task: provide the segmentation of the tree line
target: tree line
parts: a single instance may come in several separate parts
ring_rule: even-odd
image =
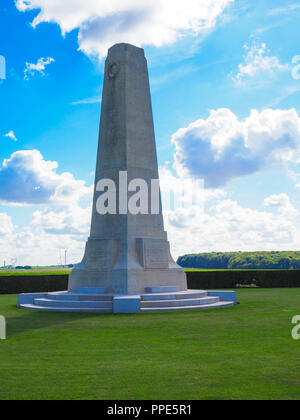
[[[270,252],[264,251],[262,252],[214,252],[210,253],[188,254],[178,258],[178,264],[185,268],[212,269],[283,269],[287,270],[292,269],[300,269],[300,251],[272,251]]]

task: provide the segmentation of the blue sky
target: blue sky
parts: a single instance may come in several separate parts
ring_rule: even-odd
[[[55,0],[2,0],[0,7],[0,54],[6,59],[6,80],[0,80],[0,261],[17,258],[19,264],[58,264],[61,251],[68,248],[70,261],[80,260],[89,229],[91,193],[94,175],[105,55],[108,47],[117,42],[129,42],[143,47],[148,59],[159,162],[163,185],[179,184],[188,176],[204,179],[206,188],[205,207],[166,211],[166,223],[174,255],[192,252],[239,250],[300,249],[300,116],[300,62],[299,31],[300,3],[296,1],[262,0],[258,2],[243,0],[159,0],[154,4],[148,0],[115,0],[107,1]]]

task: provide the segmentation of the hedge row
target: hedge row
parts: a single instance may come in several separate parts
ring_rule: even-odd
[[[187,272],[188,286],[191,289],[229,289],[237,287],[239,285],[255,285],[262,288],[293,288],[300,287],[300,270],[296,270],[252,271],[248,271],[215,271],[193,272]]]
[[[288,270],[286,271],[219,271],[187,272],[188,287],[191,289],[231,289],[237,287],[237,285],[250,285],[254,284],[259,287],[266,288],[291,288],[300,287],[300,270]],[[68,284],[68,275],[37,275],[29,276],[0,276],[0,294],[38,293],[43,292],[49,292],[67,290]]]
[[[49,292],[67,290],[68,286],[68,275],[29,275],[23,276],[16,275],[18,276],[0,276],[0,294],[11,294],[30,293],[34,293]]]

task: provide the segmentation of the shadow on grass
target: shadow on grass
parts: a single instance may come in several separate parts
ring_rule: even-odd
[[[57,325],[61,326],[68,323],[80,320],[93,318],[101,316],[107,316],[107,314],[74,313],[56,312],[30,311],[30,310],[18,309],[14,304],[10,307],[17,311],[16,316],[12,316],[7,317],[7,337],[15,336],[15,335],[27,332],[43,329]]]

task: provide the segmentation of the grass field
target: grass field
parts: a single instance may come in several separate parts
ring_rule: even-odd
[[[291,339],[292,317],[300,313],[300,289],[250,289],[237,291],[240,305],[231,308],[203,311],[125,315],[99,315],[33,312],[16,309],[16,296],[0,296],[0,313],[7,318],[8,336],[6,341],[0,341],[0,400],[9,399],[216,399],[300,399],[300,342]]]
[[[39,276],[44,275],[63,275],[71,273],[71,269],[58,270],[56,269],[47,269],[43,270],[39,269],[34,269],[32,270],[25,270],[27,271],[19,270],[0,270],[0,276],[30,276],[35,275]]]

